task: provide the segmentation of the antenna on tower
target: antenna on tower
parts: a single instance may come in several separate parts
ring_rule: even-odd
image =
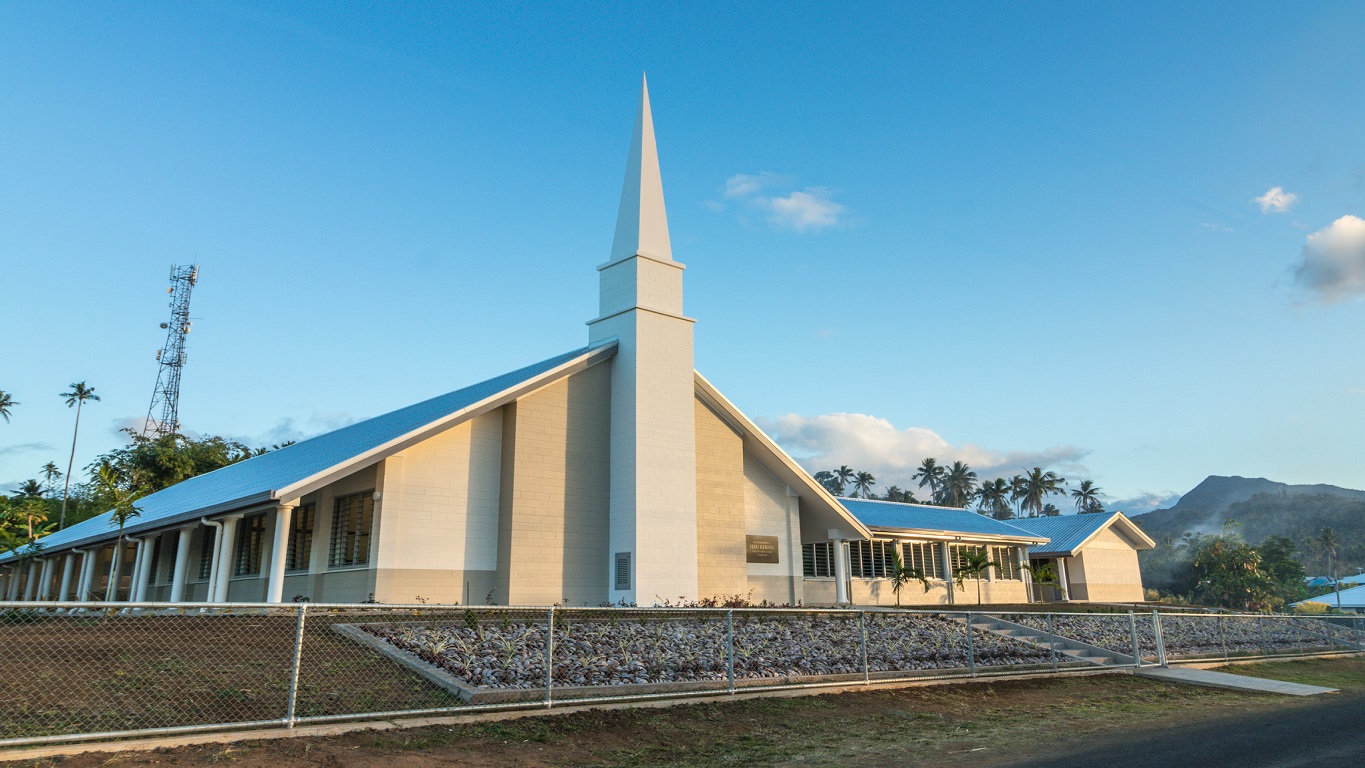
[[[197,281],[198,265],[173,266],[170,272],[169,303],[172,318],[159,326],[167,332],[165,345],[155,353],[159,364],[158,375],[147,417],[141,435],[154,438],[179,433],[178,400],[182,370],[187,360],[185,342],[192,325],[189,315],[191,292]]]

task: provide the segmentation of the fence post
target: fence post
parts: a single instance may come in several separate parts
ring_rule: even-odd
[[[297,698],[301,664],[301,656],[306,618],[307,603],[300,603],[297,610],[296,632],[286,717],[286,724],[289,729],[295,727]]]
[[[969,610],[965,615],[965,627],[967,635],[968,655],[970,676],[976,677],[974,646],[974,640],[972,630],[972,614]]]
[[[545,654],[546,675],[545,682],[546,693],[544,705],[548,708],[552,707],[552,689],[554,642],[554,607],[550,606],[547,613],[547,624]]]
[[[1056,673],[1058,669],[1058,665],[1056,645],[1057,639],[1054,628],[1052,611],[1046,613],[1049,638],[1049,643],[1051,654],[1052,671]]]
[[[1154,640],[1156,646],[1157,662],[1160,666],[1164,667],[1168,666],[1166,656],[1166,651],[1164,645],[1164,637],[1160,615],[1158,609],[1153,609],[1152,614]]]
[[[1221,644],[1225,661],[1229,661],[1229,655],[1228,651],[1224,616],[1220,613],[1217,617]]]
[[[1128,613],[1129,622],[1134,664],[1135,667],[1140,667],[1142,662],[1134,611],[1130,609]]]
[[[866,624],[865,620],[866,612],[860,609],[859,614],[859,625],[861,640],[861,651],[864,682],[866,684],[870,683],[869,665]]]
[[[733,695],[735,692],[734,669],[734,647],[733,616],[733,609],[728,609],[726,617],[726,657],[728,689],[729,693]]]

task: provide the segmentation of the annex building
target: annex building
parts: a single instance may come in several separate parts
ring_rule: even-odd
[[[37,551],[12,553],[0,560],[0,596],[10,600],[60,599],[195,602],[350,602],[545,605],[650,604],[733,594],[777,604],[893,604],[889,579],[893,552],[928,577],[901,590],[901,603],[929,605],[984,602],[1023,603],[1039,597],[1026,578],[1029,559],[1060,559],[1073,580],[1057,599],[1141,600],[1135,550],[1152,543],[1118,514],[1074,546],[1048,547],[1062,533],[1035,521],[1002,522],[964,510],[833,497],[694,368],[693,319],[683,314],[684,265],[673,259],[648,93],[642,88],[611,252],[599,266],[600,300],[584,346],[482,382],[196,477],[138,500],[141,515],[128,521],[123,552],[114,553],[117,530],[107,513],[45,537]],[[970,550],[985,550],[998,565],[959,587],[953,578]]]

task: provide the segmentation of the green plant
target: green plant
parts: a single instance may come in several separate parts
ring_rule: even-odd
[[[999,567],[999,563],[992,561],[984,548],[975,547],[961,550],[962,554],[953,569],[956,582],[960,588],[965,588],[965,579],[971,578],[977,581],[978,606],[982,603],[981,588],[981,580],[991,567]]]

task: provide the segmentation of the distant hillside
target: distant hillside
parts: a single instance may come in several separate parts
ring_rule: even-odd
[[[1178,539],[1186,533],[1218,534],[1227,520],[1237,521],[1239,532],[1254,545],[1271,535],[1286,535],[1300,544],[1299,558],[1310,572],[1321,572],[1323,563],[1320,554],[1304,543],[1326,526],[1336,530],[1341,540],[1341,573],[1354,573],[1356,566],[1365,566],[1365,491],[1326,485],[1290,485],[1259,478],[1210,476],[1181,498],[1174,506],[1135,517],[1135,522],[1157,541]]]

